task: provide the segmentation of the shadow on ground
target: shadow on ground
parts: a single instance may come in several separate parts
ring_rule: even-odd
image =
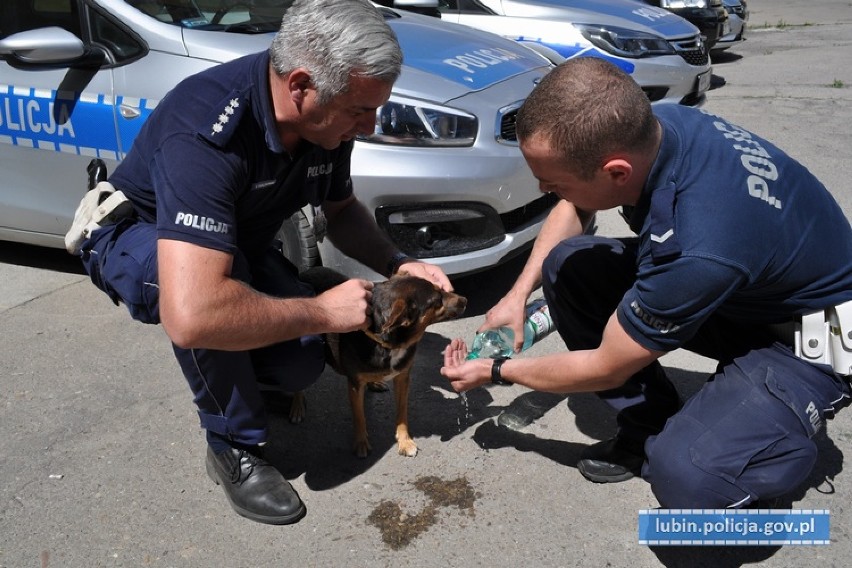
[[[724,65],[738,61],[743,58],[741,55],[727,51],[713,53],[711,63],[714,65],[709,90],[714,90],[724,87],[727,83],[726,79],[722,76],[715,73],[718,69],[716,65]]]
[[[721,64],[722,65],[731,63],[739,61],[744,58],[743,56],[735,52],[728,50],[718,52],[713,52],[711,55],[711,61],[713,65]]]
[[[71,255],[63,249],[47,248],[8,242],[0,242],[0,263],[43,269],[59,272],[74,274],[85,274],[80,259]]]

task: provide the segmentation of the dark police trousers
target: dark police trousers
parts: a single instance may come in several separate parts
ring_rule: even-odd
[[[317,380],[324,367],[324,340],[319,336],[312,335],[254,350],[237,352],[206,349],[183,349],[173,345],[176,357],[193,393],[201,424],[209,432],[237,444],[253,445],[265,442],[267,438],[267,420],[261,397],[261,389],[295,392],[305,388]],[[82,260],[86,270],[97,287],[106,292],[115,303],[124,303],[133,318],[144,323],[159,324],[156,226],[148,223],[125,220],[98,230],[83,244]],[[234,258],[232,277],[247,283],[260,292],[279,297],[311,297],[315,295],[311,287],[298,279],[297,269],[271,245],[268,250],[251,260],[238,253]]]
[[[715,375],[682,408],[676,391],[658,361],[631,377],[624,386],[597,394],[618,411],[619,435],[644,444],[647,458],[641,473],[664,508],[719,508],[744,506],[756,500],[782,496],[796,489],[807,477],[816,461],[817,447],[811,439],[828,419],[852,400],[849,384],[827,366],[811,364],[796,357],[789,346],[780,343],[767,326],[735,324],[719,316],[711,316],[684,348],[719,362]],[[638,238],[616,239],[583,235],[558,244],[546,259],[542,271],[542,286],[555,326],[569,350],[592,349],[600,345],[603,329],[622,298],[635,281]]]

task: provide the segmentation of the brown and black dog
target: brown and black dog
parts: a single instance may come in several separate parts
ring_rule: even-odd
[[[464,312],[467,301],[460,295],[442,290],[427,280],[402,274],[375,284],[372,293],[372,309],[371,324],[367,330],[338,334],[326,334],[327,347],[326,360],[338,373],[348,378],[348,391],[354,422],[354,452],[359,457],[366,457],[370,450],[364,408],[364,393],[368,384],[376,384],[393,379],[396,408],[396,437],[399,455],[416,456],[417,448],[408,431],[408,396],[411,370],[417,346],[429,325],[458,317]],[[345,281],[346,277],[327,268],[307,270],[300,278],[312,284],[319,293]]]

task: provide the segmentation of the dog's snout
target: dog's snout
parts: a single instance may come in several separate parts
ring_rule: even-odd
[[[450,294],[450,297],[447,306],[448,311],[452,314],[452,317],[457,317],[463,314],[465,310],[467,305],[467,301],[466,297],[455,294]]]

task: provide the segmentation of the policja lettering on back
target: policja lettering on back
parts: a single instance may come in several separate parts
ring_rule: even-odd
[[[753,139],[750,133],[722,121],[717,121],[713,124],[726,138],[738,143],[733,145],[734,149],[743,152],[741,159],[742,165],[750,174],[747,180],[749,194],[753,197],[760,199],[777,209],[782,209],[782,202],[769,193],[769,182],[778,180],[778,171],[769,154],[757,141]]]

